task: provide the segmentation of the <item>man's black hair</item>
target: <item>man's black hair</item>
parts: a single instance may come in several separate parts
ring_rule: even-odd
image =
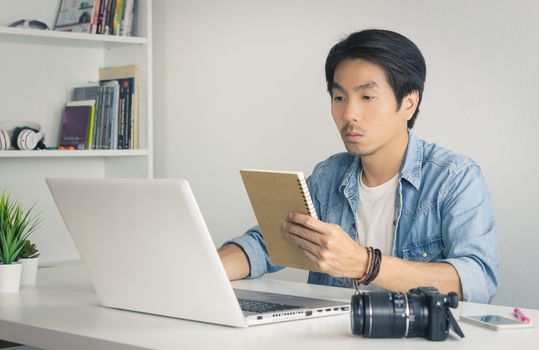
[[[364,59],[381,67],[385,73],[388,82],[392,88],[397,101],[397,111],[401,107],[403,98],[415,90],[419,92],[419,99],[416,111],[408,123],[408,128],[412,128],[419,112],[419,107],[422,98],[426,73],[426,66],[424,58],[417,46],[411,40],[400,34],[392,31],[376,29],[370,29],[357,32],[352,34],[332,47],[326,60],[325,69],[328,93],[332,94],[334,74],[339,63],[346,59]]]

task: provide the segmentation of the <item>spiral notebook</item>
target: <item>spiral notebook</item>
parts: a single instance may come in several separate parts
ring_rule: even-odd
[[[273,264],[287,266],[310,271],[319,271],[296,245],[286,238],[281,225],[288,220],[289,212],[295,211],[310,215],[317,218],[316,212],[307,186],[306,180],[302,172],[257,170],[244,169],[240,172],[253,209]]]

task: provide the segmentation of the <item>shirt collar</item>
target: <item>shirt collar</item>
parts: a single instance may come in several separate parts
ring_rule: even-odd
[[[400,170],[401,178],[406,180],[412,184],[416,189],[419,189],[421,184],[422,165],[423,159],[423,151],[424,153],[423,143],[415,137],[411,130],[408,130],[409,138],[404,160]]]
[[[421,175],[423,155],[423,143],[415,137],[411,130],[409,128],[408,133],[409,137],[404,159],[400,172],[400,178],[408,181],[417,189],[419,189],[421,182]],[[353,161],[347,170],[339,189],[346,197],[352,196],[357,190],[357,183],[359,174],[362,169],[362,165],[359,156],[355,156]],[[351,184],[355,184],[355,186],[350,186]]]
[[[350,166],[348,168],[343,178],[343,180],[339,188],[340,192],[344,194],[346,198],[350,198],[355,195],[357,191],[358,179],[359,174],[362,168],[362,165],[360,161],[360,157],[356,155]]]

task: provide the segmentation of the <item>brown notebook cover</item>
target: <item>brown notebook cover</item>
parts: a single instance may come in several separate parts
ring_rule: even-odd
[[[319,271],[296,245],[285,237],[282,224],[288,220],[288,215],[293,211],[299,212],[317,217],[308,189],[305,178],[302,172],[269,171],[263,170],[251,170],[245,169],[240,171],[246,189],[253,209],[270,255],[272,263],[311,271]]]

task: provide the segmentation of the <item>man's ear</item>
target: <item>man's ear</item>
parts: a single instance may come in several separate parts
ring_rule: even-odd
[[[417,108],[419,101],[419,91],[417,90],[413,90],[413,91],[404,97],[402,102],[401,109],[405,115],[406,120],[410,120],[414,114]]]

